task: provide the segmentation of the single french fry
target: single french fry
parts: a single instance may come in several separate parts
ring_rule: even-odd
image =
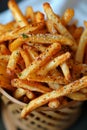
[[[15,0],[9,0],[8,2],[8,6],[10,10],[11,10],[14,17],[19,26],[21,27],[25,26],[29,24],[28,22],[22,13],[17,4]]]
[[[44,105],[53,99],[63,97],[61,96],[65,96],[74,92],[78,91],[83,88],[87,87],[87,76],[84,77],[71,83],[60,88],[56,90],[53,90],[53,91],[42,95],[37,98],[36,98],[29,103],[29,104],[24,107],[21,113],[21,117],[23,118],[27,116],[30,112],[43,105]]]
[[[10,56],[9,61],[7,65],[7,72],[10,76],[11,75],[13,74],[16,67],[18,61],[20,57],[20,49],[18,49],[14,51],[13,52]]]
[[[53,23],[54,23],[56,28],[61,34],[70,38],[71,40],[72,38],[73,44],[72,49],[75,50],[76,50],[77,46],[75,41],[71,34],[69,32],[63,25],[61,22],[62,21],[58,18],[60,17],[57,17],[57,16],[53,11],[49,3],[48,4],[47,2],[43,4],[43,7],[48,19],[53,21]]]
[[[25,50],[21,49],[20,48],[20,53],[24,61],[26,67],[28,67],[29,66],[31,62],[30,58],[28,54]]]
[[[83,63],[83,59],[86,45],[87,41],[87,36],[86,38],[87,34],[87,29],[85,29],[81,36],[78,47],[76,54],[75,60],[80,63]]]
[[[67,52],[63,54],[54,58],[54,59],[49,62],[39,70],[39,74],[44,75],[45,75],[50,71],[54,69],[60,65],[61,67],[62,65],[61,64],[66,61],[66,60],[70,58],[70,54],[71,53]]]
[[[60,105],[60,103],[58,99],[56,98],[52,100],[48,103],[48,106],[53,109],[58,108]]]
[[[48,62],[54,54],[55,54],[61,49],[61,45],[58,43],[54,43],[48,47],[45,51],[46,52],[44,52],[37,57],[36,58],[29,66],[30,67],[28,67],[22,71],[20,75],[19,76],[20,79],[25,79],[31,74],[39,70],[42,65],[43,67],[44,63],[45,65],[47,61]]]
[[[70,81],[71,77],[70,71],[68,66],[66,62],[64,62],[64,63],[60,65],[60,66],[62,70],[66,80]]]
[[[69,8],[65,10],[63,15],[61,19],[62,24],[65,26],[70,22],[74,15],[74,10],[70,8]]]
[[[63,84],[67,84],[68,82],[63,76],[59,75],[56,77],[50,74],[45,76],[39,75],[35,75],[33,74],[32,76],[32,74],[28,76],[27,80],[31,81],[35,81],[45,83],[54,83]]]
[[[45,86],[40,83],[36,82],[31,82],[26,80],[14,79],[11,81],[11,83],[14,87],[26,89],[25,90],[35,91],[43,93],[46,93],[51,91],[51,89]]]

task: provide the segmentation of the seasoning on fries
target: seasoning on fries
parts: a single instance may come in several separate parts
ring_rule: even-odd
[[[86,48],[87,48],[86,44],[87,40],[87,23],[85,20],[84,23],[85,27],[78,27],[76,23],[71,23],[74,15],[74,9],[66,9],[62,16],[55,14],[50,4],[46,2],[43,5],[44,13],[39,11],[34,11],[32,6],[28,6],[24,16],[22,12],[15,1],[16,0],[8,0],[8,6],[12,13],[14,18],[14,20],[4,25],[0,23],[0,85],[5,91],[9,91],[14,98],[23,102],[28,103],[23,109],[21,113],[21,117],[24,118],[31,112],[36,109],[42,106],[46,105],[52,109],[57,109],[62,106],[69,103],[69,101],[82,101],[87,100],[87,55]]]

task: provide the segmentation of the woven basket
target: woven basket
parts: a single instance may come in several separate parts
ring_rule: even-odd
[[[27,117],[26,119],[21,119],[20,114],[20,113],[22,109],[25,104],[19,101],[18,101],[9,95],[3,90],[1,90],[2,95],[1,98],[3,100],[4,104],[3,113],[5,109],[5,112],[6,110],[9,116],[9,118],[13,123],[12,127],[14,126],[16,128],[15,130],[17,130],[18,127],[19,129],[20,130],[63,130],[67,128],[74,123],[80,114],[81,108],[81,104],[83,103],[79,102],[72,102],[66,107],[60,108],[62,109],[54,110],[49,110],[48,107],[43,107],[34,111],[28,116]],[[10,127],[10,129],[8,130],[14,130]],[[7,114],[3,114],[4,116]]]

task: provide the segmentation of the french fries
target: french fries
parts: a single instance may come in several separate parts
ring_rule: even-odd
[[[86,42],[87,44],[87,22],[84,21],[85,28],[81,26],[81,27],[77,26],[76,22],[71,22],[74,15],[74,10],[69,8],[65,10],[62,16],[55,14],[50,4],[46,2],[43,5],[44,13],[38,11],[34,11],[32,6],[28,6],[26,9],[25,16],[22,12],[18,6],[15,0],[8,0],[8,6],[12,13],[15,20],[4,25],[0,23],[0,85],[5,91],[9,91],[12,95],[16,99],[27,104],[23,109],[21,113],[21,117],[24,118],[31,112],[44,105],[50,107],[52,110],[60,108],[69,103],[67,99],[68,99],[72,102],[81,101],[87,100],[87,53],[86,51],[87,47]]]

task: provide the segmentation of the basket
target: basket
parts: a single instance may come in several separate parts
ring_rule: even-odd
[[[49,107],[43,107],[38,109],[34,111],[29,114],[26,119],[21,119],[20,114],[20,113],[22,109],[25,104],[15,99],[9,95],[2,89],[3,90],[0,90],[2,94],[1,98],[4,104],[3,112],[2,110],[4,116],[3,117],[6,115],[6,111],[8,116],[9,116],[9,121],[10,119],[13,124],[13,125],[10,123],[12,126],[12,127],[11,129],[11,126],[9,130],[63,130],[67,128],[73,124],[78,118],[78,115],[79,117],[81,111],[81,107],[82,103],[80,102],[73,102],[69,103],[69,105],[56,110],[51,110],[47,108]],[[12,129],[13,127],[14,125],[15,129]],[[4,113],[5,111],[5,115]]]

